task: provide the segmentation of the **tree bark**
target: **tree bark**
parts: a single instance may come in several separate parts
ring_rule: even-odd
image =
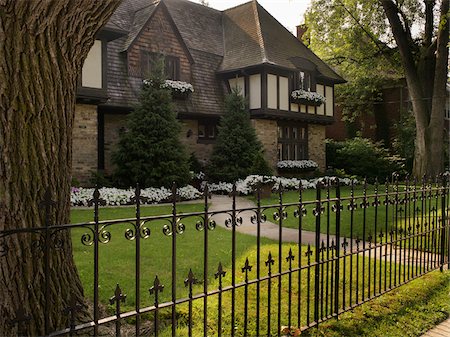
[[[389,22],[400,53],[416,122],[416,135],[415,156],[413,174],[418,177],[425,175],[434,176],[443,171],[443,141],[444,131],[443,127],[445,103],[448,55],[448,45],[449,25],[448,20],[444,20],[449,9],[449,0],[441,0],[440,18],[442,23],[438,26],[436,41],[432,42],[432,26],[433,16],[432,11],[435,1],[425,1],[426,7],[426,20],[424,30],[424,44],[420,50],[421,54],[419,60],[415,62],[411,47],[408,43],[408,29],[403,28],[398,9],[392,0],[381,0],[384,10]],[[436,53],[433,52],[436,47]]]
[[[63,312],[73,296],[79,303],[83,303],[83,289],[73,260],[70,233],[66,231],[41,231],[35,234],[24,234],[2,235],[1,231],[45,227],[44,210],[39,206],[48,188],[55,203],[50,209],[48,220],[49,225],[69,223],[72,133],[77,78],[97,31],[103,26],[118,4],[119,0],[30,0],[24,1],[0,0],[0,123],[0,335],[43,335],[68,326],[68,315]],[[21,308],[30,321],[16,321]],[[48,265],[44,262],[48,256]]]

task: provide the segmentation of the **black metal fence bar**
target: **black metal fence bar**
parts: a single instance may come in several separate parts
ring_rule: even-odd
[[[50,217],[54,205],[49,192],[42,203],[44,226],[27,229],[0,231],[0,259],[8,255],[8,240],[14,235],[25,239],[30,234],[39,241],[34,247],[41,249],[42,256],[37,263],[42,263],[45,276],[42,288],[44,292],[44,319],[46,336],[71,335],[88,330],[96,336],[102,334],[101,327],[108,327],[118,336],[132,327],[136,335],[142,334],[149,321],[153,336],[159,336],[164,328],[174,337],[185,327],[188,335],[215,333],[234,336],[280,335],[286,333],[281,328],[305,330],[383,294],[431,271],[444,268],[450,261],[449,189],[446,175],[434,181],[422,180],[421,184],[407,179],[402,183],[395,179],[382,185],[377,182],[371,187],[364,182],[361,195],[356,195],[356,185],[345,188],[348,195],[342,196],[344,189],[337,180],[329,180],[318,183],[314,200],[305,201],[302,186],[298,189],[298,202],[286,202],[282,187],[278,190],[278,204],[262,205],[261,191],[257,190],[255,207],[238,208],[238,194],[235,185],[231,194],[231,208],[218,211],[210,211],[207,186],[204,191],[203,212],[180,213],[176,186],[172,190],[171,202],[172,214],[156,216],[142,216],[141,204],[143,200],[138,186],[135,191],[134,204],[136,213],[134,218],[100,221],[99,210],[103,202],[97,189],[93,195],[93,221],[79,224],[51,224]],[[77,313],[82,307],[72,300],[62,314],[67,318],[67,327],[52,327],[49,313],[57,298],[52,298],[49,284],[50,256],[57,247],[54,242],[57,232],[82,229],[88,231],[80,237],[84,246],[92,246],[92,321],[76,322]],[[125,231],[125,239],[134,242],[134,310],[122,310],[122,305],[126,303],[126,291],[118,285],[111,291],[109,316],[101,318],[100,309],[109,305],[100,301],[101,247],[111,241],[111,229],[119,228],[124,223],[133,224],[132,228]],[[170,241],[170,279],[161,280],[156,270],[151,280],[142,271],[144,242],[151,241],[150,226],[160,226],[161,221],[165,222],[161,230]],[[203,257],[201,270],[191,269],[184,281],[186,291],[177,290],[178,261],[177,254],[184,232],[192,229],[204,232],[198,241],[198,249]],[[222,260],[216,272],[210,275],[210,255],[216,253],[210,241],[216,226],[216,217],[226,215],[227,221],[217,224],[230,229],[230,261]],[[238,256],[239,227],[248,220],[255,226],[255,252],[254,256]],[[305,228],[313,229],[312,240],[306,245],[299,244],[296,251],[293,245],[282,241],[290,217],[295,217],[298,243],[312,236],[305,232]],[[270,212],[277,227],[277,250],[267,251],[262,241],[264,231]],[[19,335],[27,331],[27,326],[33,323],[31,315],[18,306],[15,317],[10,318]],[[164,287],[163,282],[170,282],[169,302],[162,297]],[[147,294],[141,293],[141,285],[150,284]],[[180,312],[187,308],[186,319],[180,319]],[[197,225],[183,225],[182,221],[192,221]],[[198,280],[194,275],[203,275],[203,281]],[[245,219],[247,213],[253,214],[249,219]],[[216,285],[209,279],[217,279]]]

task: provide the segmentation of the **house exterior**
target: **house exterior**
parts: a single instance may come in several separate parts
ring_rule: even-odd
[[[292,160],[311,159],[318,163],[320,169],[325,170],[325,127],[334,123],[334,86],[345,81],[287,30],[262,7],[255,0],[224,11],[220,11],[185,0],[124,0],[100,33],[85,62],[78,92],[73,139],[73,176],[82,182],[87,181],[93,171],[102,170],[109,175],[113,169],[111,155],[124,128],[126,117],[136,103],[143,81],[149,73],[156,57],[164,57],[167,79],[186,82],[193,85],[194,92],[187,97],[174,99],[174,106],[183,127],[180,137],[190,153],[194,152],[199,160],[208,161],[217,133],[217,122],[225,112],[223,106],[224,96],[233,88],[238,88],[247,99],[253,125],[264,147],[267,160],[274,168],[279,160]],[[300,100],[293,101],[291,94],[296,88],[318,93],[327,99],[323,104]]]

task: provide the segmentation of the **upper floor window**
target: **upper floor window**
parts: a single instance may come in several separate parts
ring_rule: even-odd
[[[299,71],[294,74],[293,79],[292,87],[294,91],[295,90],[302,89],[308,91],[313,91],[316,89],[315,88],[312,76],[310,72],[304,71]]]
[[[141,73],[143,77],[148,77],[157,67],[159,62],[161,62],[164,69],[165,75],[167,79],[174,80],[180,80],[180,61],[178,57],[168,55],[164,55],[159,53],[145,52],[142,56],[142,62]]]

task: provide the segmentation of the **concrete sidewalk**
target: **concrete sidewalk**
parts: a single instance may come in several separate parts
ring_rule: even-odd
[[[231,217],[232,203],[232,198],[222,195],[212,195],[211,200],[211,205],[209,211],[217,214],[213,215],[213,218],[219,226],[225,227],[225,221]],[[256,236],[257,234],[257,225],[251,222],[251,217],[255,215],[255,211],[242,211],[237,216],[242,218],[242,224],[235,229],[240,233]],[[279,225],[269,221],[272,219],[273,212],[266,212],[267,220],[261,224],[261,237],[268,238],[274,240],[279,240]],[[282,227],[282,241],[297,243],[299,242],[299,232],[297,229]],[[246,198],[240,197],[236,197],[236,209],[242,209],[255,208],[255,204]],[[307,231],[302,231],[301,239],[301,243],[306,245],[308,244],[315,245],[315,232]],[[320,234],[320,241],[327,242],[327,234]],[[330,234],[329,239],[331,243],[333,239],[336,243],[336,237]]]
[[[445,321],[441,323],[426,333],[421,336],[423,337],[449,337],[450,335],[450,318]]]

